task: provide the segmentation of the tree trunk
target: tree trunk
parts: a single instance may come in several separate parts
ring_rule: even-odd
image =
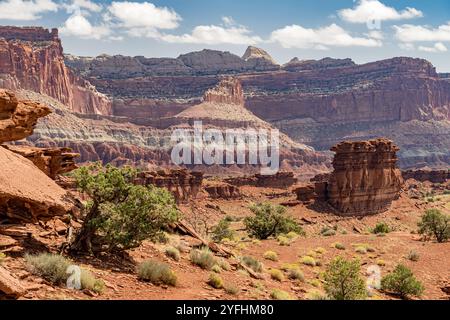
[[[99,213],[99,203],[94,203],[91,209],[86,216],[83,222],[83,224],[74,241],[70,246],[70,250],[72,251],[89,253],[92,254],[92,239],[96,231],[96,228],[92,226],[91,222],[93,218],[97,217]]]

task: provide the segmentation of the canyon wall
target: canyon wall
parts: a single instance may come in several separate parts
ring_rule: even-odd
[[[49,30],[38,27],[19,28],[15,27],[0,27],[0,87],[11,89],[26,89],[51,96],[77,112],[85,113],[106,114],[111,114],[111,103],[105,95],[101,94],[87,81],[78,76],[65,66],[62,46],[56,29]]]

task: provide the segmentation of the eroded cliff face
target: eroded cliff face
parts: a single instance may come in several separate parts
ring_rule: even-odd
[[[225,53],[205,51],[187,54],[182,63],[187,69],[172,70],[166,73],[141,72],[137,78],[134,73],[124,74],[119,78],[110,75],[115,70],[124,73],[126,68],[112,67],[105,72],[92,61],[80,68],[99,89],[114,98],[114,114],[139,121],[173,116],[199,103],[202,99],[203,92],[216,85],[224,74],[231,72],[241,81],[245,95],[245,105],[253,114],[277,127],[295,141],[313,146],[317,150],[325,150],[345,139],[365,140],[380,136],[385,136],[395,141],[401,148],[399,155],[401,168],[415,168],[424,166],[441,167],[450,165],[450,142],[442,137],[450,134],[450,83],[444,74],[439,75],[427,60],[402,57],[358,65],[349,59],[294,60],[275,70],[258,70],[254,67],[244,68],[235,66],[241,59],[247,63],[252,60],[270,61],[264,51],[257,48],[249,48],[242,59],[236,56],[232,58]],[[159,62],[153,61],[151,69],[155,69]],[[221,66],[212,68],[211,60]],[[93,61],[101,60],[93,57]]]
[[[47,174],[46,170],[64,171],[64,169],[58,169],[52,155],[50,150],[42,151],[39,158],[36,154],[32,162],[22,155],[29,152],[24,148],[18,150],[12,147],[0,145],[0,218],[9,221],[35,221],[65,214],[73,210],[74,204],[67,192],[57,185]],[[38,118],[45,116],[50,112],[49,108],[37,103],[17,99],[13,93],[0,89],[0,143],[21,139],[31,134]],[[41,162],[37,159],[43,160],[44,154],[47,161]],[[34,153],[39,152],[35,148]]]
[[[335,154],[333,161],[333,173],[321,175],[311,179],[311,183],[300,187],[294,190],[298,200],[304,203],[310,203],[314,201],[325,201],[335,208],[337,214],[351,216],[362,216],[380,213],[388,210],[392,202],[398,198],[403,184],[402,174],[397,165],[397,158],[396,153],[399,149],[393,142],[387,139],[382,138],[366,141],[345,141],[338,144],[331,149]]]
[[[387,210],[393,200],[397,199],[402,186],[403,181],[401,173],[397,166],[397,159],[396,152],[400,149],[393,142],[386,139],[378,139],[369,141],[353,142],[342,142],[331,149],[336,153],[333,162],[333,166],[334,170],[329,179],[327,188],[328,202],[340,212],[345,215],[366,215],[379,213]]]
[[[82,79],[65,66],[62,46],[56,28],[50,32],[45,29],[36,27],[34,28],[0,27],[0,87],[11,89],[27,89],[53,97],[76,112],[100,114],[111,114],[111,103],[105,95],[101,94],[87,81]]]

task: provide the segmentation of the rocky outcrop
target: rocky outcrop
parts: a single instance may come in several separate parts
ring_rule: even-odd
[[[208,103],[229,104],[234,104],[244,106],[244,95],[242,87],[240,81],[235,78],[230,77],[224,79],[214,88],[207,90],[204,95],[203,101]]]
[[[393,200],[397,199],[403,183],[400,170],[397,167],[397,159],[396,152],[400,149],[387,139],[377,139],[368,141],[354,142],[342,142],[331,149],[336,153],[333,162],[334,170],[329,179],[327,187],[327,198],[329,203],[341,213],[344,215],[367,215],[379,213],[387,210]]]
[[[450,170],[405,170],[407,171],[402,171],[402,176],[404,180],[412,179],[418,181],[423,182],[428,181],[434,183],[444,183],[449,180],[450,180]]]
[[[294,190],[297,195],[297,199],[305,204],[309,204],[315,201],[326,201],[335,208],[337,213],[344,215],[361,216],[380,213],[388,209],[392,201],[398,198],[403,184],[401,173],[397,166],[397,158],[396,153],[399,149],[392,141],[385,139],[375,139],[375,140],[352,142],[342,142],[332,148],[335,153],[333,164],[334,170],[331,174],[319,175],[311,179],[312,183],[299,187]]]
[[[0,266],[0,294],[2,293],[8,296],[15,298],[17,298],[25,294],[26,290],[19,280],[14,277],[4,268]]]
[[[230,184],[223,182],[208,182],[203,188],[208,194],[212,199],[226,199],[224,200],[237,199],[242,197],[241,193],[239,188]]]
[[[66,214],[74,209],[74,204],[69,195],[52,180],[44,171],[54,169],[55,164],[47,157],[47,164],[43,158],[39,168],[32,162],[19,154],[27,153],[25,149],[12,151],[16,147],[0,147],[0,219],[11,221],[34,221],[48,219],[54,216]],[[0,132],[1,142],[22,139],[31,134],[38,118],[46,115],[51,111],[40,104],[26,101],[20,101],[10,92],[2,90],[0,94]],[[52,152],[47,149],[47,154]],[[64,165],[61,160],[60,165]]]
[[[168,189],[174,196],[177,202],[185,202],[190,199],[195,199],[202,186],[203,177],[203,173],[199,172],[190,172],[184,169],[173,169],[169,170],[163,170],[148,172],[140,172],[135,182],[140,185],[153,185],[157,187]]]
[[[280,67],[270,55],[264,50],[253,46],[249,46],[242,57],[243,60],[247,62],[255,71],[272,71],[279,70]]]
[[[6,90],[0,89],[0,143],[22,139],[32,134],[34,127],[36,124],[38,119],[47,115],[51,112],[49,108],[41,104],[27,101],[18,101],[14,94]]]
[[[308,70],[319,70],[333,68],[349,67],[357,65],[349,58],[345,59],[336,59],[327,57],[320,60],[299,60],[298,58],[294,58],[284,65],[283,64],[282,69],[288,71],[292,72],[296,72]]]
[[[74,153],[70,148],[39,148],[15,145],[5,145],[3,147],[15,153],[20,155],[29,160],[37,167],[52,179],[56,179],[58,175],[60,175],[75,170],[77,167],[75,160],[79,155],[78,153]]]
[[[252,186],[266,188],[286,189],[294,185],[298,181],[295,177],[293,172],[280,171],[273,175],[266,175],[256,174],[252,176],[247,176],[233,177],[225,179],[226,182],[232,185],[239,186]]]
[[[62,46],[56,29],[49,30],[38,27],[21,28],[17,27],[0,27],[0,86],[9,89],[27,89],[53,97],[77,112],[86,113],[111,114],[111,103],[105,95],[98,93],[90,83],[76,75],[65,66]]]

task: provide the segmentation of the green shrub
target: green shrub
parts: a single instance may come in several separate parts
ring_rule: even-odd
[[[239,289],[237,286],[230,284],[229,285],[225,285],[224,288],[225,292],[231,295],[235,295],[239,293],[240,290]]]
[[[344,245],[341,243],[337,242],[333,244],[333,247],[339,250],[344,250],[346,249]]]
[[[277,280],[275,281],[280,281],[280,282],[284,280],[284,276],[283,274],[280,270],[276,269],[271,269],[269,272],[270,275],[272,279]]]
[[[320,280],[316,279],[312,279],[309,283],[313,286],[317,288],[321,286],[321,284]]]
[[[210,270],[217,262],[216,258],[215,257],[211,251],[207,248],[204,248],[201,250],[196,249],[191,251],[190,255],[190,259],[192,263],[199,266],[203,269]]]
[[[326,249],[322,247],[319,247],[314,250],[317,254],[322,254],[326,253]]]
[[[234,235],[234,231],[230,229],[230,221],[226,219],[223,219],[219,221],[219,223],[213,228],[212,233],[212,239],[216,242],[221,242],[224,238],[233,239]]]
[[[370,231],[375,234],[385,234],[390,232],[390,227],[384,222],[378,222],[375,227]]]
[[[316,261],[313,257],[309,256],[303,256],[300,261],[302,264],[310,266],[316,266]]]
[[[381,282],[381,286],[384,291],[390,292],[398,295],[403,298],[410,296],[416,296],[420,297],[424,290],[422,283],[415,278],[411,270],[405,266],[400,264],[395,268],[393,272],[389,274],[382,278]]]
[[[311,300],[329,300],[329,298],[323,293],[317,290],[311,290],[313,291],[309,291],[306,296],[306,299]]]
[[[244,223],[249,234],[249,235],[261,240],[269,238],[271,236],[276,236],[282,234],[286,234],[290,232],[295,232],[300,235],[303,231],[296,221],[291,217],[285,215],[286,211],[285,207],[277,205],[273,205],[267,202],[253,205],[249,208],[254,214],[254,216],[245,218]]]
[[[290,232],[285,235],[288,239],[292,240],[298,237],[300,235],[296,233],[297,232],[292,231]]]
[[[0,265],[3,263],[6,258],[6,255],[2,252],[0,252]]]
[[[283,235],[279,235],[277,238],[278,244],[281,246],[289,246],[291,243],[291,239],[290,239],[287,237]]]
[[[212,271],[216,273],[221,273],[222,270],[220,266],[216,264],[217,265],[215,265],[211,268],[211,272]]]
[[[257,272],[261,272],[263,268],[262,263],[260,262],[256,259],[252,257],[248,256],[241,257],[243,264],[252,269],[253,271]]]
[[[25,259],[28,267],[32,273],[37,275],[45,279],[54,284],[58,285],[66,282],[69,276],[67,272],[68,267],[71,265],[70,261],[64,257],[60,255],[53,254],[47,253],[43,253],[36,255],[32,255],[26,254]]]
[[[278,289],[274,289],[271,293],[271,298],[275,300],[293,300],[289,293],[285,291]]]
[[[217,263],[220,267],[221,269],[225,271],[229,271],[231,270],[231,266],[225,259],[221,258],[222,259],[218,259]]]
[[[355,252],[362,254],[366,254],[367,252],[367,248],[365,246],[359,245],[361,246],[357,246],[355,249]]]
[[[85,209],[87,213],[82,226],[71,248],[75,250],[92,252],[91,239],[99,235],[109,249],[127,249],[139,246],[144,239],[155,239],[170,225],[176,222],[179,218],[179,213],[173,196],[168,190],[151,186],[140,186],[133,183],[137,171],[128,167],[119,168],[109,165],[103,167],[100,162],[92,165],[79,168],[72,173],[80,192],[90,199]]]
[[[442,214],[440,210],[436,209],[428,209],[425,213],[421,218],[421,220],[418,224],[420,234],[430,237],[434,236],[439,243],[447,241],[450,237],[450,216],[448,215]]]
[[[367,293],[365,281],[361,278],[360,271],[360,263],[356,260],[348,261],[341,257],[337,257],[329,264],[324,274],[324,280],[325,282],[324,287],[328,296],[336,300],[351,300],[364,299]]]
[[[287,270],[287,277],[292,280],[295,280],[304,281],[304,275],[301,270],[300,270],[297,268],[292,268]]]
[[[384,260],[380,259],[378,260],[376,261],[378,262],[376,262],[378,266],[385,266],[386,264],[386,262]]]
[[[165,255],[169,257],[176,261],[179,261],[180,259],[180,252],[177,248],[173,247],[167,247],[165,250]]]
[[[336,234],[336,230],[332,229],[328,227],[323,227],[325,228],[322,228],[320,233],[322,236],[326,236],[326,237],[330,236],[334,236]]]
[[[81,272],[80,278],[81,284],[82,289],[87,289],[96,293],[99,294],[103,293],[103,292],[105,288],[105,284],[103,280],[99,279],[96,278],[90,271],[82,269]]]
[[[412,261],[416,262],[418,261],[420,257],[418,253],[416,251],[412,250],[408,253],[408,259]]]
[[[265,259],[273,261],[278,261],[278,254],[276,252],[272,251],[266,251],[263,256]]]
[[[160,262],[149,260],[147,260],[138,265],[138,278],[141,280],[150,282],[157,285],[160,284],[164,284],[168,285],[175,286],[177,282],[177,278],[175,273],[170,269],[169,265]]]
[[[220,289],[223,288],[224,284],[223,283],[223,279],[218,275],[214,273],[211,273],[207,282],[210,286],[216,289]]]

